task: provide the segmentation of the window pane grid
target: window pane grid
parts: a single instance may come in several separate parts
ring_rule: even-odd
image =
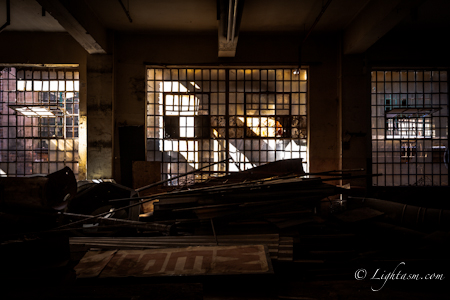
[[[70,167],[76,175],[78,172],[78,125],[79,103],[79,74],[77,70],[72,68],[63,69],[45,68],[26,69],[13,67],[4,67],[0,72],[0,168],[1,176],[23,176],[35,174],[46,174],[54,172],[66,166]]]
[[[218,176],[247,169],[276,160],[303,157],[306,171],[306,141],[307,69],[295,74],[293,69],[232,68],[228,69],[214,68],[189,68],[175,69],[147,68],[147,160],[152,161],[161,161],[163,178],[169,178],[230,158],[229,163],[220,163],[203,169],[201,175],[197,174],[170,182],[174,185],[189,184],[205,180],[210,176]]]
[[[371,114],[372,138],[372,168],[374,174],[383,174],[373,178],[373,186],[448,186],[448,166],[448,79],[446,70],[389,70],[389,71],[372,71],[371,98],[372,110]]]

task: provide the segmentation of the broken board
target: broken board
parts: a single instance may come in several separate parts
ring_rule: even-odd
[[[93,251],[88,251],[75,268],[77,278],[87,278],[98,277],[102,278],[121,277],[140,277],[163,276],[196,275],[255,274],[272,274],[273,270],[269,256],[267,247],[262,245],[244,245],[240,246],[228,246],[196,247],[161,249],[133,250]]]

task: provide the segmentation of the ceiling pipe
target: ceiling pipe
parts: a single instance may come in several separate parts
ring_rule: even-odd
[[[10,25],[10,0],[7,0],[6,2],[6,6],[7,20],[4,25],[0,28],[0,32],[2,32],[6,27]]]

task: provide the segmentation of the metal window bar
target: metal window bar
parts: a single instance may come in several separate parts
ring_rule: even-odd
[[[245,169],[278,159],[303,157],[306,166],[307,149],[306,138],[307,70],[302,70],[301,75],[291,75],[295,69],[280,68],[171,68],[147,67],[147,160],[161,162],[163,179],[176,176],[187,171],[219,161],[231,156],[230,162],[212,166],[200,175],[194,175],[189,178],[172,182],[172,184],[187,184],[205,180],[209,176],[218,176]],[[281,121],[285,135],[275,136],[247,135],[253,124],[263,129],[262,121],[266,121],[265,132],[276,130],[275,123]],[[195,109],[189,114],[192,103],[201,103],[206,112],[202,113]],[[256,109],[249,112],[247,106],[248,98],[256,95],[253,105]],[[178,108],[172,101],[167,105],[166,100],[169,95],[174,99],[177,94]],[[183,104],[182,96],[196,99],[187,103],[187,109]],[[274,103],[270,104],[267,95],[274,95]],[[273,104],[273,114],[261,113],[270,109]],[[200,137],[197,130],[203,133]]]
[[[372,71],[371,105],[372,109],[372,173],[382,173],[383,176],[373,178],[372,185],[377,186],[448,186],[448,162],[445,166],[444,154],[448,147],[448,70],[420,70],[376,70]]]
[[[35,174],[48,174],[68,165],[77,175],[78,171],[78,123],[79,101],[78,88],[79,74],[77,68],[29,68],[12,66],[3,68],[0,72],[0,154],[0,167],[2,176],[23,176]],[[31,105],[45,107],[52,104],[53,101],[62,108],[62,115],[49,118],[40,116],[34,117],[27,117],[13,109]]]

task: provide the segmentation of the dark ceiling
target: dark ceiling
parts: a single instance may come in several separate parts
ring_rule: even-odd
[[[403,28],[408,31],[410,23],[423,28],[449,27],[450,1],[446,0],[247,0],[168,0],[53,0],[0,0],[0,26],[7,22],[8,1],[10,5],[10,23],[2,30],[9,31],[23,31],[68,32],[90,53],[101,53],[101,40],[98,36],[98,32],[159,33],[169,32],[188,33],[215,33],[219,31],[219,46],[226,52],[224,56],[233,56],[236,46],[239,33],[278,34],[285,33],[305,35],[312,29],[311,34],[327,32],[341,32],[345,38],[345,52],[350,53],[362,52],[384,35],[394,28]],[[235,34],[220,38],[232,29],[233,20],[235,20]],[[87,41],[79,41],[87,38],[80,33],[90,35]],[[83,45],[96,42],[99,46]]]
[[[106,28],[118,31],[180,31],[209,32],[217,30],[218,23],[217,16],[217,0],[121,0],[124,6],[129,12],[132,22],[128,18],[119,0],[79,0],[75,2],[85,2],[86,8],[90,9],[98,19]],[[247,0],[241,0],[244,4],[242,21],[240,30],[247,32],[291,32],[302,31],[307,26],[311,26],[326,1],[320,0]],[[23,31],[64,31],[63,27],[49,14],[42,15],[42,7],[36,0],[11,0],[11,23],[6,30]],[[333,0],[315,29],[323,31],[344,29],[370,0]],[[5,8],[6,0],[0,0],[1,12]],[[60,1],[67,6],[71,6],[70,1]],[[5,14],[2,15],[0,21],[5,21]]]

